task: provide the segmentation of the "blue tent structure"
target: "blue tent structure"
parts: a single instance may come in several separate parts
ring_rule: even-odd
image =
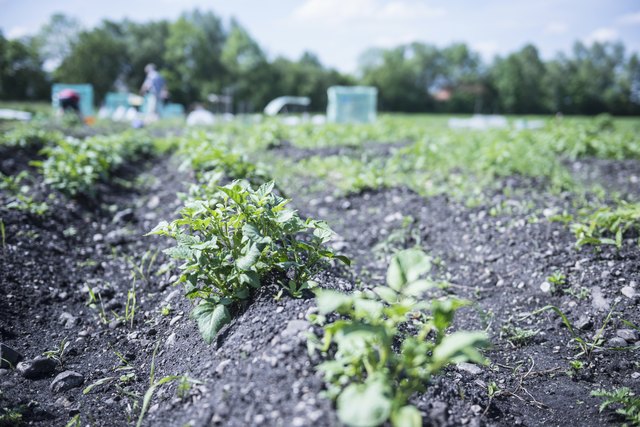
[[[52,85],[52,106],[56,109],[60,107],[58,95],[63,89],[71,89],[78,93],[80,100],[80,108],[81,112],[84,117],[90,117],[94,115],[94,95],[93,86],[90,84],[70,84],[61,83]]]

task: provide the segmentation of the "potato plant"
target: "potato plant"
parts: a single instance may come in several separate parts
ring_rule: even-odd
[[[390,419],[394,426],[422,426],[421,414],[409,401],[414,394],[424,390],[431,377],[449,364],[468,361],[484,364],[485,360],[477,348],[487,343],[485,333],[461,331],[447,334],[455,313],[466,302],[453,298],[429,301],[421,298],[425,291],[436,285],[430,280],[421,277],[431,269],[430,258],[419,249],[411,249],[395,254],[387,271],[387,285],[349,295],[331,290],[317,290],[318,314],[313,320],[324,328],[322,336],[309,336],[310,348],[333,356],[320,365],[328,388],[327,395],[336,400],[339,419],[348,426],[370,426],[381,425]]]
[[[576,237],[576,247],[580,248],[585,245],[593,245],[598,246],[604,244],[615,245],[619,250],[622,246],[622,240],[624,235],[630,232],[636,232],[640,231],[640,203],[632,203],[622,202],[614,208],[606,206],[599,208],[571,225],[571,229]],[[640,238],[637,243],[640,245]]]
[[[83,140],[72,138],[61,139],[56,145],[45,146],[41,151],[47,158],[43,161],[31,162],[40,168],[45,178],[45,183],[58,190],[70,196],[75,196],[79,194],[90,195],[95,195],[95,184],[100,180],[106,180],[116,168],[126,161],[132,161],[151,150],[151,141],[135,133],[125,133],[120,135],[91,137]]]
[[[254,190],[246,181],[235,181],[230,184],[216,189],[207,198],[188,201],[180,211],[180,218],[171,222],[162,222],[149,233],[171,237],[176,240],[177,245],[166,251],[171,257],[182,262],[180,282],[187,286],[187,297],[200,299],[201,303],[194,308],[193,315],[206,342],[210,344],[222,326],[231,320],[231,305],[249,299],[252,291],[260,287],[267,274],[274,274],[276,281],[294,296],[299,296],[303,291],[314,287],[313,277],[318,271],[323,260],[337,259],[348,264],[348,259],[334,253],[325,246],[333,234],[325,222],[310,219],[302,220],[295,211],[285,207],[289,201],[273,193],[274,183],[267,183]]]

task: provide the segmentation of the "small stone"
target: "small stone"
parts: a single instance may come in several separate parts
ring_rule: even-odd
[[[175,346],[176,342],[176,336],[175,332],[170,334],[165,343],[165,347],[169,348]]]
[[[637,379],[640,378],[640,372],[634,372],[631,374],[631,378],[633,379]]]
[[[620,337],[614,337],[610,339],[609,339],[607,343],[608,347],[625,347],[628,345],[627,341]]]
[[[591,318],[587,315],[582,314],[575,323],[575,325],[578,329],[583,330],[588,330],[592,328],[593,327],[593,323],[591,319]]]
[[[264,423],[265,421],[265,416],[261,414],[258,414],[254,416],[253,421],[255,425],[260,425]]]
[[[284,307],[280,306],[279,305],[276,309],[276,313],[282,313],[284,311]]]
[[[628,342],[633,342],[638,341],[639,337],[638,338],[638,334],[635,330],[631,329],[619,329],[616,331],[616,335],[621,338]]]
[[[9,373],[10,371],[7,369],[0,369],[0,377],[1,377]]]
[[[457,368],[459,371],[463,371],[469,373],[473,375],[478,375],[482,373],[482,369],[477,365],[470,363],[464,362],[457,364]]]
[[[545,281],[540,286],[541,291],[547,293],[549,293],[550,292],[552,288],[551,284]]]
[[[134,212],[132,209],[128,208],[121,211],[117,212],[114,216],[112,220],[113,223],[125,223],[133,221],[135,218]]]
[[[231,363],[231,359],[227,359],[219,363],[215,370],[217,375],[222,376],[226,367]]]
[[[159,206],[160,200],[158,196],[154,195],[150,197],[148,202],[147,203],[147,208],[152,209],[154,209]]]
[[[90,331],[86,329],[82,330],[78,333],[79,338],[80,337],[87,337],[91,335]]]
[[[598,310],[605,311],[610,308],[610,302],[604,296],[601,288],[596,286],[591,289],[592,299],[592,306]]]
[[[24,378],[31,379],[37,379],[51,376],[54,372],[57,365],[55,360],[45,357],[37,357],[35,359],[19,363],[18,362],[17,369]]]
[[[475,414],[473,415],[479,415],[482,411],[482,407],[479,405],[475,404],[470,407],[471,411]]]
[[[64,371],[56,376],[50,385],[50,389],[55,393],[63,392],[82,385],[84,381],[83,375],[77,372],[73,371]]]
[[[127,229],[122,228],[110,231],[105,237],[106,243],[113,245],[121,245],[126,243],[131,240],[131,233]]]
[[[104,240],[104,236],[102,234],[98,233],[97,233],[93,235],[93,240],[95,243],[102,242]]]
[[[634,288],[630,286],[625,286],[621,289],[621,293],[626,297],[630,299],[632,299],[638,295],[638,294]]]
[[[64,409],[71,407],[73,404],[74,403],[64,396],[60,396],[55,402],[55,405],[61,407],[66,408]]]
[[[77,323],[78,322],[78,318],[74,316],[67,312],[62,312],[58,320],[60,324],[62,324],[65,329],[70,329],[74,327]]]
[[[170,326],[174,326],[182,317],[182,315],[177,315],[171,319],[169,323]]]
[[[437,425],[445,425],[448,417],[447,415],[448,407],[447,403],[443,401],[434,401],[432,404],[432,408],[429,412],[429,420],[433,422],[437,422]]]
[[[302,320],[292,320],[287,323],[287,327],[285,329],[281,334],[284,337],[292,337],[297,335],[302,332],[307,330],[309,327],[309,322]]]
[[[8,346],[4,344],[0,343],[0,368],[14,368],[16,365],[23,357],[20,353]]]
[[[116,329],[120,324],[120,321],[116,319],[114,319],[108,324],[108,328],[114,330],[112,329]]]
[[[303,418],[299,417],[296,417],[292,419],[292,424],[290,424],[294,427],[302,427],[306,425],[305,421]]]

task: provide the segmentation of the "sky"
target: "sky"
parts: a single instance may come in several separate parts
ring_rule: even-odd
[[[345,72],[356,72],[359,55],[369,47],[390,47],[413,41],[431,43],[441,47],[456,42],[465,42],[487,60],[519,49],[527,43],[535,43],[544,59],[552,58],[560,51],[568,52],[576,39],[588,43],[595,41],[623,41],[629,51],[640,52],[640,0],[370,0],[108,0],[0,0],[0,28],[6,37],[13,38],[35,33],[53,13],[60,12],[76,17],[89,29],[104,19],[120,20],[125,17],[138,22],[177,18],[182,11],[195,8],[212,11],[227,20],[234,16],[250,32],[271,58],[281,55],[295,60],[306,50],[314,52],[324,64]]]

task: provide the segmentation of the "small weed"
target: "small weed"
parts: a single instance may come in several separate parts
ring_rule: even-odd
[[[602,325],[592,338],[585,337],[577,333],[570,321],[562,310],[555,306],[548,305],[532,313],[533,316],[546,311],[552,311],[561,317],[562,321],[569,331],[572,337],[572,341],[576,342],[579,353],[573,357],[576,359],[584,355],[587,359],[590,359],[592,354],[595,349],[602,348],[604,330],[611,319],[613,312],[613,307],[610,312],[609,312]]]
[[[579,372],[585,368],[585,363],[579,360],[571,360],[569,363],[569,368],[565,372],[570,378],[574,378]]]
[[[100,320],[103,324],[108,324],[109,322],[100,293],[95,293],[92,287],[87,287],[88,289],[89,299],[85,304],[91,308],[98,311],[98,316]]]
[[[539,334],[540,330],[538,329],[534,330],[530,329],[521,328],[510,323],[508,323],[502,326],[500,334],[500,339],[504,338],[514,347],[519,347],[524,346],[528,344]]]
[[[163,385],[178,381],[179,383],[177,391],[179,397],[183,398],[187,396],[192,384],[201,384],[201,382],[196,380],[191,379],[184,375],[174,375],[166,376],[156,381],[155,376],[155,359],[159,344],[159,342],[155,348],[152,358],[150,370],[150,385],[144,395],[141,408],[136,427],[141,427],[142,423],[147,412],[154,394],[157,389]]]
[[[6,232],[5,225],[4,221],[0,218],[0,235],[2,243],[3,251],[6,247]]]
[[[557,271],[552,274],[552,275],[548,276],[546,280],[553,285],[557,287],[562,287],[567,284],[566,283],[566,277],[562,272],[558,271]]]
[[[0,427],[14,427],[22,425],[23,421],[23,411],[22,406],[21,408],[15,409],[0,408]]]
[[[57,361],[60,366],[64,368],[64,361],[65,353],[70,344],[70,343],[65,336],[60,342],[55,350],[46,351],[42,354],[46,357]]]
[[[81,427],[82,425],[80,414],[77,414],[71,418],[67,423],[65,426],[66,427]]]
[[[137,304],[136,290],[135,283],[135,279],[131,289],[127,291],[127,299],[125,307],[125,313],[124,320],[129,323],[131,329],[133,328],[133,324],[135,316]]]
[[[616,405],[615,413],[620,415],[633,426],[640,426],[640,397],[639,397],[627,387],[623,387],[609,391],[602,389],[591,391],[592,396],[604,398],[605,400],[599,407],[600,412],[611,406]]]
[[[581,287],[577,288],[573,287],[568,287],[570,288],[563,289],[562,291],[567,294],[572,296],[580,300],[584,300],[588,299],[591,294],[591,290],[589,288],[585,287]]]

